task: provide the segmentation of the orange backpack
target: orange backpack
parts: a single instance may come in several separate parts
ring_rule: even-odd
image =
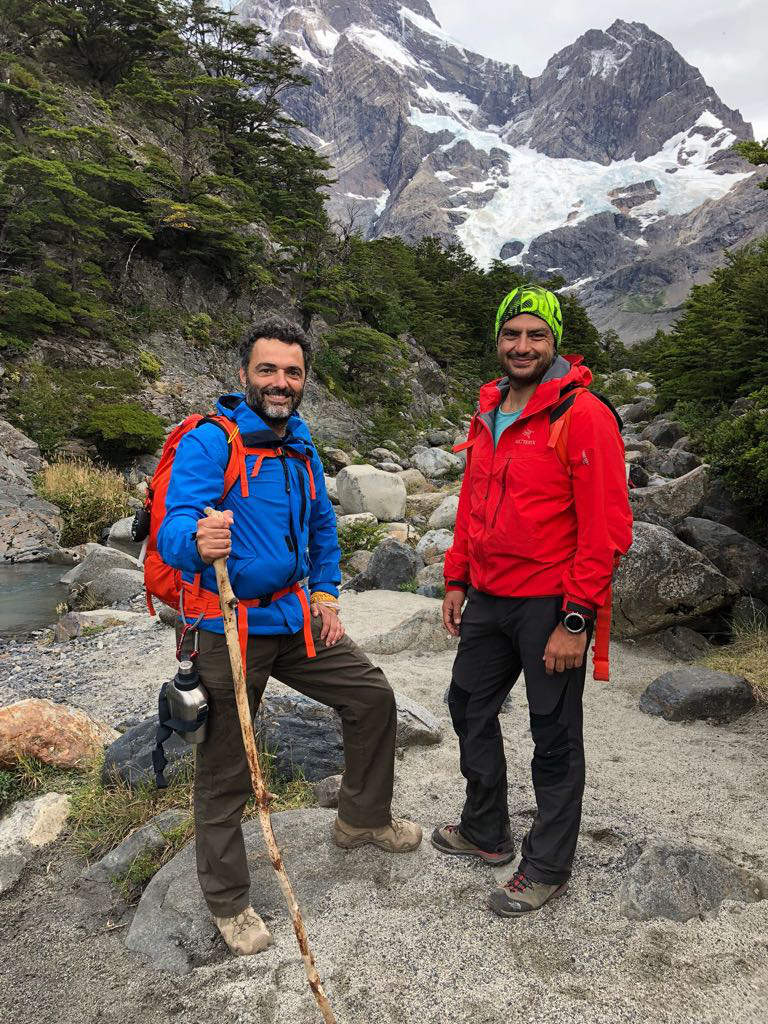
[[[175,427],[166,439],[158,465],[149,484],[144,506],[135,516],[132,531],[133,539],[137,542],[144,542],[142,553],[147,604],[151,615],[155,613],[152,597],[178,610],[181,587],[181,572],[163,562],[157,547],[157,536],[166,513],[166,497],[175,456],[181,439],[190,431],[205,423],[214,423],[225,433],[230,451],[224,479],[224,489],[217,503],[221,502],[240,476],[241,462],[239,455],[243,446],[237,425],[224,416],[203,416],[196,414],[188,417]]]

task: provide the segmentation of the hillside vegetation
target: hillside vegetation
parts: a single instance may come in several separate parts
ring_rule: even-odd
[[[141,392],[163,368],[162,354],[146,350],[144,340],[152,331],[175,330],[195,346],[233,346],[254,308],[285,305],[309,327],[330,328],[317,364],[320,377],[337,397],[400,415],[408,399],[401,388],[386,385],[404,363],[403,334],[412,334],[445,369],[458,394],[473,390],[478,379],[493,370],[490,329],[498,298],[522,280],[518,272],[499,263],[485,273],[458,247],[447,249],[429,238],[414,246],[392,238],[369,243],[356,236],[353,224],[330,224],[323,205],[330,170],[314,150],[297,142],[296,126],[280,107],[285,91],[306,85],[288,48],[272,45],[264,29],[244,25],[206,0],[124,0],[27,2],[7,0],[0,17],[0,349],[10,364],[7,413],[52,455],[69,436],[84,438],[108,461],[155,449],[164,424],[142,407]],[[569,345],[595,364],[603,359],[597,333],[577,299],[563,295]],[[167,281],[172,300],[158,301],[136,281]],[[184,281],[192,281],[204,310],[192,309],[182,294]],[[91,357],[106,350],[116,358]]]

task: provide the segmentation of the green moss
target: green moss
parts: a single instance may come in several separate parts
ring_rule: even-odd
[[[638,294],[629,294],[625,296],[621,306],[622,311],[637,313],[649,313],[654,312],[660,309],[664,306],[665,296],[665,290],[660,290],[650,295]]]
[[[146,350],[141,349],[138,355],[139,363],[142,373],[149,377],[155,377],[162,371],[163,365],[156,355]]]
[[[92,438],[102,456],[112,462],[123,462],[135,455],[155,452],[165,437],[164,422],[158,416],[145,410],[136,403],[119,403],[117,404],[98,404],[94,407],[85,424],[85,434]]]

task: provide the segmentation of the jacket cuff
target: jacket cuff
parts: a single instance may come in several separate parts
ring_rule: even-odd
[[[587,618],[594,619],[596,614],[596,610],[595,606],[585,602],[581,599],[577,600],[565,595],[563,599],[562,611],[572,612],[576,612],[581,614]]]
[[[468,583],[460,580],[445,580],[445,589],[446,593],[457,590],[466,593],[468,588]]]
[[[310,584],[310,596],[315,593],[323,593],[335,598],[339,598],[339,588],[334,584],[330,582],[317,582]]]

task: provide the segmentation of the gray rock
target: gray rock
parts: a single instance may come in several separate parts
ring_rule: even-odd
[[[708,477],[708,466],[701,466],[681,477],[664,483],[630,490],[629,496],[633,510],[654,512],[674,521],[678,521],[690,515],[700,504],[707,487]]]
[[[334,710],[308,697],[298,694],[271,694],[263,699],[255,720],[260,744],[274,756],[273,768],[278,777],[290,779],[300,770],[308,781],[314,782],[343,771],[344,759],[341,720]]]
[[[429,518],[428,523],[430,530],[437,530],[444,529],[452,531],[455,525],[457,514],[459,499],[458,495],[448,495]]]
[[[662,476],[668,478],[679,478],[690,472],[701,465],[701,460],[693,453],[680,449],[671,449],[659,455],[663,457],[655,459],[653,468]]]
[[[340,529],[359,523],[368,523],[375,526],[378,522],[376,516],[369,512],[363,512],[344,515],[337,515],[337,527]]]
[[[9,890],[19,881],[26,865],[37,850],[55,841],[63,832],[70,806],[70,796],[51,792],[34,799],[17,802],[0,821],[0,894]]]
[[[158,722],[157,714],[129,729],[106,749],[101,776],[102,784],[109,787],[117,778],[133,788],[154,780],[152,758]],[[164,775],[169,781],[180,772],[188,771],[192,764],[194,749],[174,733],[164,744],[165,756],[168,762]]]
[[[636,488],[642,488],[647,486],[650,481],[650,477],[646,469],[641,465],[637,463],[631,463],[629,473],[629,482]]]
[[[349,455],[341,449],[327,446],[324,450],[324,454],[337,472],[350,465],[352,461]]]
[[[632,436],[626,436],[624,439],[625,452],[639,452],[645,454],[650,454],[657,451],[656,447],[649,441]]]
[[[342,778],[342,774],[336,774],[320,780],[312,784],[311,788],[316,801],[321,808],[336,808],[338,805],[339,794]]]
[[[364,573],[368,569],[373,553],[367,550],[360,549],[353,552],[347,560],[347,563],[351,570],[357,573]]]
[[[104,546],[99,544],[92,543],[86,545],[85,554],[81,562],[61,577],[61,582],[68,585],[75,583],[87,584],[111,569],[116,568],[132,569],[141,572],[141,567],[137,559],[121,550]]]
[[[300,771],[308,781],[315,782],[344,771],[344,758],[341,719],[334,709],[300,694],[270,694],[263,700],[255,721],[261,744],[274,755],[274,770],[280,777],[290,778]],[[397,711],[397,746],[427,745],[438,743],[442,740],[442,731],[438,721],[429,711],[401,693],[395,692]]]
[[[443,583],[425,583],[418,586],[415,593],[419,595],[435,599],[439,599],[444,596],[445,588]]]
[[[418,571],[416,575],[416,579],[419,584],[426,585],[444,584],[443,563],[437,562],[425,566]]]
[[[119,520],[113,524],[108,533],[106,542],[106,546],[126,552],[134,557],[138,557],[141,549],[141,544],[134,543],[131,533],[133,521],[132,515]]]
[[[439,447],[443,445],[451,444],[453,440],[453,431],[449,430],[431,430],[427,432],[427,439],[430,446],[435,447]]]
[[[721,722],[728,722],[751,710],[755,704],[755,697],[747,681],[741,677],[696,666],[673,670],[660,676],[649,685],[640,697],[639,708],[649,715],[660,716],[669,721],[691,721],[699,719],[711,719]]]
[[[365,652],[390,655],[409,650],[436,652],[456,649],[459,640],[450,636],[442,625],[442,607],[438,606],[421,610],[392,629],[366,641],[364,645]]]
[[[675,441],[670,450],[675,451],[681,450],[686,451],[691,451],[691,445],[692,441],[689,435],[685,435],[676,441]]]
[[[432,490],[432,486],[418,469],[410,468],[401,471],[398,475],[405,485],[407,495],[426,493]]]
[[[406,492],[404,483],[399,476],[381,471],[372,466],[363,465],[347,467],[341,470],[336,478],[339,501],[344,514],[367,512],[373,514],[380,522],[399,521],[405,519],[406,501]]]
[[[682,922],[717,910],[724,900],[752,903],[767,898],[765,882],[754,874],[709,851],[690,846],[675,846],[660,844],[649,844],[631,849],[627,858],[628,868],[623,875],[620,897],[620,907],[623,915],[632,920],[648,920],[663,918]]]
[[[324,475],[325,484],[327,493],[330,500],[333,505],[340,505],[338,496],[336,478]]]
[[[686,433],[680,424],[664,418],[659,418],[653,422],[641,432],[640,438],[644,440],[648,440],[658,447],[669,447],[676,441]]]
[[[113,568],[83,586],[76,582],[70,589],[69,605],[76,608],[86,603],[96,607],[108,606],[114,603],[127,603],[144,591],[144,573],[137,570],[124,568]]]
[[[190,813],[174,807],[154,817],[145,825],[132,833],[116,847],[99,860],[86,867],[81,874],[82,879],[89,882],[108,883],[118,880],[125,876],[136,859],[142,855],[160,853],[166,847],[168,834],[188,820]]]
[[[744,532],[751,524],[732,499],[723,480],[719,478],[709,478],[701,502],[691,511],[690,515],[720,523],[740,532]]]
[[[414,466],[428,478],[438,479],[463,471],[464,463],[462,459],[454,453],[445,451],[437,447],[416,452],[412,459]]]
[[[21,431],[6,420],[0,418],[0,450],[13,459],[21,463],[27,472],[33,474],[37,473],[42,469],[44,462],[38,444],[28,437]]]
[[[381,462],[395,464],[399,472],[403,467],[403,464],[407,461],[402,456],[387,448],[383,447],[378,447],[371,450],[369,454],[370,459],[375,462]]]
[[[451,547],[453,543],[453,534],[450,530],[442,529],[432,529],[423,536],[417,545],[416,550],[426,564],[431,564],[443,561],[446,553]]]
[[[686,517],[675,529],[677,536],[684,542],[702,553],[726,576],[748,594],[763,601],[768,601],[768,551],[736,531],[719,523],[696,517]]]
[[[634,424],[647,419],[654,405],[654,399],[645,397],[638,400],[630,404],[623,405],[617,410],[625,424]]]
[[[421,493],[408,495],[406,505],[407,515],[409,519],[420,516],[427,518],[446,500],[446,492],[440,491],[430,491],[427,493]]]
[[[393,538],[387,538],[375,549],[365,573],[374,588],[390,590],[398,590],[400,586],[413,580],[422,563],[421,558],[413,548]]]
[[[708,559],[683,543],[669,531],[658,525],[642,522],[635,522],[633,546],[620,563],[615,579],[613,608],[615,633],[620,638],[632,638],[649,634],[667,626],[689,623],[714,610],[729,606],[737,596],[739,590]]]
[[[401,466],[398,464],[387,462],[376,462],[375,467],[384,472],[398,475],[401,470]]]
[[[61,617],[54,628],[54,637],[57,642],[65,642],[92,631],[126,625],[135,624],[145,619],[144,613],[116,609],[81,612],[70,612]]]
[[[686,626],[673,626],[659,633],[657,639],[667,652],[677,659],[684,661],[694,661],[705,657],[711,650],[710,644],[705,637]]]
[[[37,496],[27,473],[27,467],[24,463],[0,450],[0,563],[13,563],[45,560],[58,551],[63,524],[58,508]]]

